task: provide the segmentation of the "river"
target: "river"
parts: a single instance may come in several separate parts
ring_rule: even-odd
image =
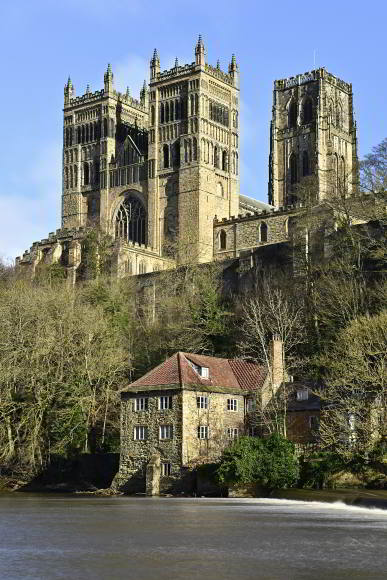
[[[331,580],[348,578],[369,580],[387,578],[387,511],[335,504],[274,499],[208,499],[121,497],[101,498],[13,493],[0,495],[0,580],[154,580],[185,580],[296,579]]]

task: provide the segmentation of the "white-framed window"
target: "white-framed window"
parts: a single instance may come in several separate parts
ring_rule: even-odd
[[[297,389],[297,401],[299,401],[308,400],[309,396],[309,392],[307,388]]]
[[[172,409],[172,396],[160,396],[159,399],[159,410],[163,410]]]
[[[207,367],[201,366],[189,360],[189,362],[192,367],[195,371],[200,377],[208,379],[209,377],[209,368]]]
[[[161,476],[170,476],[171,474],[171,463],[169,462],[162,462],[161,465]]]
[[[160,440],[173,439],[173,425],[160,425],[159,430],[159,438]]]
[[[238,428],[228,427],[226,430],[226,434],[229,440],[230,439],[234,439],[238,438],[239,433],[239,429]]]
[[[206,396],[198,396],[197,399],[197,408],[202,409],[208,409],[208,397]]]
[[[139,411],[143,411],[148,410],[148,397],[137,397],[134,401],[134,409],[136,412]]]
[[[207,426],[199,425],[197,429],[197,435],[199,439],[208,439],[209,437],[209,427]]]
[[[147,426],[139,425],[138,425],[134,427],[134,440],[146,440],[148,437],[148,430]]]
[[[238,409],[238,403],[237,399],[227,399],[227,410],[230,411],[237,411]]]
[[[256,400],[254,399],[249,398],[246,402],[246,411],[249,412],[255,411],[256,407]]]

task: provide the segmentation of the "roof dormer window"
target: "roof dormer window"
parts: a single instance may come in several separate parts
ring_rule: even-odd
[[[209,379],[209,368],[207,367],[202,366],[198,365],[193,362],[189,360],[189,362],[192,367],[198,375],[202,378]]]

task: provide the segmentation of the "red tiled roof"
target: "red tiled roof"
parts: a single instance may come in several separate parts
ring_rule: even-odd
[[[162,363],[128,386],[127,390],[136,387],[172,385],[180,386],[187,385],[194,386],[219,387],[244,391],[253,391],[262,388],[267,373],[263,366],[234,359],[226,359],[190,353],[178,352]],[[203,378],[196,372],[191,363],[203,367],[209,367],[209,379]]]

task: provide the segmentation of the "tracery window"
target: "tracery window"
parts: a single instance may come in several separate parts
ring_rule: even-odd
[[[146,244],[146,212],[144,207],[140,200],[133,196],[128,196],[122,203],[119,208],[116,215],[115,232],[115,237],[142,244]]]
[[[225,231],[223,230],[221,230],[219,237],[219,249],[223,250],[226,249],[227,245],[227,235]]]
[[[304,103],[303,108],[303,121],[305,124],[311,122],[313,117],[313,106],[311,98],[307,98]]]

